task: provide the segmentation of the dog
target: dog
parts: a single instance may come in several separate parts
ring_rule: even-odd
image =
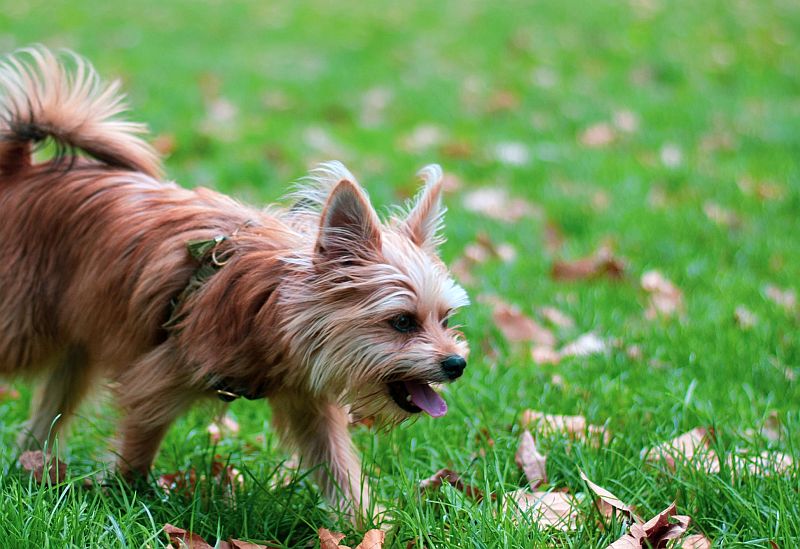
[[[300,453],[303,465],[314,469],[319,486],[331,504],[355,515],[368,508],[371,499],[348,428],[350,420],[370,417],[388,427],[424,412],[436,418],[448,410],[436,387],[459,378],[465,369],[468,346],[462,333],[447,320],[469,301],[464,289],[455,282],[436,252],[443,241],[442,170],[433,164],[419,171],[424,187],[409,204],[381,220],[364,190],[341,162],[324,163],[297,184],[285,206],[252,207],[205,188],[189,190],[164,180],[161,159],[143,138],[145,126],[119,118],[127,108],[117,82],[104,85],[89,62],[72,53],[57,55],[40,45],[7,55],[0,70],[0,376],[40,377],[33,412],[20,442],[25,448],[49,444],[98,380],[107,379],[121,412],[117,469],[126,480],[148,475],[161,442],[170,424],[195,401],[208,397],[268,399],[273,424],[285,446]],[[49,140],[57,145],[53,159],[38,164],[31,158],[35,146]]]

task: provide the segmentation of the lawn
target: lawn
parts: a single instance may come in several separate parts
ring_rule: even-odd
[[[737,1],[712,0],[373,2],[85,2],[0,0],[0,53],[36,42],[71,48],[90,58],[104,76],[122,78],[133,107],[131,117],[149,123],[171,178],[186,186],[210,186],[249,202],[270,203],[319,160],[342,159],[382,207],[408,198],[416,189],[415,170],[438,161],[448,174],[445,261],[458,262],[473,304],[458,315],[473,351],[464,378],[445,389],[450,411],[443,419],[424,417],[386,433],[353,427],[378,499],[390,514],[386,547],[606,547],[628,529],[622,517],[601,517],[578,470],[634,507],[645,520],[675,501],[680,514],[691,516],[690,533],[703,533],[718,547],[794,547],[800,537],[800,387],[800,314],[795,293],[800,285],[800,4],[791,0]],[[195,470],[199,478],[193,488],[132,492],[109,477],[114,408],[102,397],[82,410],[58,456],[69,465],[69,481],[57,487],[36,484],[17,464],[16,436],[27,414],[32,386],[14,381],[0,405],[0,547],[148,547],[166,545],[165,522],[192,530],[210,540],[233,537],[285,547],[314,546],[320,526],[344,532],[355,546],[362,535],[324,505],[312,482],[286,468],[264,402],[236,401],[227,412],[240,429],[212,441],[206,428],[219,410],[213,405],[197,408],[173,425],[155,465],[154,476]],[[515,461],[525,410],[581,416],[609,433],[605,441],[529,426],[546,463],[548,482],[537,489],[579,493],[576,525],[565,530],[539,525],[536,513],[519,514],[505,496],[529,483]],[[697,427],[713,432],[706,441],[719,456],[782,452],[796,461],[786,469],[773,464],[751,470],[723,458],[717,472],[694,460],[650,461],[643,451]],[[544,364],[541,342],[513,341],[494,310],[498,298],[519,308],[507,316],[532,318],[555,334],[555,349],[592,332],[603,348]],[[623,267],[620,275],[568,281],[552,276],[554,263],[588,257],[603,247]],[[676,312],[647,313],[653,297],[642,286],[642,274],[656,270],[681,292]],[[487,495],[479,501],[450,485],[420,493],[417,483],[446,466]],[[241,470],[244,488],[232,491],[209,474],[216,459]],[[573,324],[555,325],[547,305],[569,316]]]

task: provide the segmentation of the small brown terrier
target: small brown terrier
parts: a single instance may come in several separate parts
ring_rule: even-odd
[[[467,347],[460,333],[447,325],[450,315],[469,300],[437,256],[443,215],[441,169],[432,165],[419,172],[425,186],[409,208],[382,222],[352,175],[339,163],[324,164],[296,187],[289,209],[249,207],[208,189],[188,190],[162,180],[160,158],[140,137],[144,126],[115,118],[126,109],[116,83],[104,87],[88,62],[71,55],[70,71],[46,48],[36,47],[6,57],[0,73],[0,375],[41,376],[34,412],[20,443],[29,446],[50,442],[99,377],[110,381],[122,413],[118,469],[127,477],[148,473],[164,434],[175,418],[201,397],[269,399],[274,425],[286,444],[300,452],[304,465],[317,468],[319,482],[329,500],[343,510],[359,514],[370,501],[347,427],[351,418],[375,417],[382,424],[393,424],[423,411],[434,417],[444,415],[448,406],[431,385],[456,380],[463,372]],[[49,163],[32,164],[32,145],[52,139],[60,151]]]

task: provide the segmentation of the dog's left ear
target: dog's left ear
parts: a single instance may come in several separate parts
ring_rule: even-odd
[[[414,204],[406,219],[401,226],[404,231],[411,240],[423,249],[434,252],[443,241],[441,234],[443,222],[443,216],[446,210],[442,204],[442,196],[443,188],[442,181],[443,175],[440,165],[433,164],[425,167],[416,174],[424,181],[424,186],[415,199]]]
[[[322,211],[319,233],[315,249],[315,256],[326,261],[349,261],[356,257],[369,258],[381,251],[380,221],[363,190],[354,182],[343,179],[332,190]]]

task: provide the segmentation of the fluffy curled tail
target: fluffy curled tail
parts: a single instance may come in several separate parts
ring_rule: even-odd
[[[92,66],[84,59],[74,54],[65,55],[71,59],[71,71],[49,50],[41,45],[21,50],[9,56],[0,63],[0,174],[11,175],[31,164],[31,146],[48,138],[53,139],[60,151],[78,149],[109,166],[142,172],[157,178],[163,172],[158,154],[138,135],[146,132],[145,125],[117,119],[118,115],[126,110],[124,96],[119,90],[119,81],[103,84]]]

